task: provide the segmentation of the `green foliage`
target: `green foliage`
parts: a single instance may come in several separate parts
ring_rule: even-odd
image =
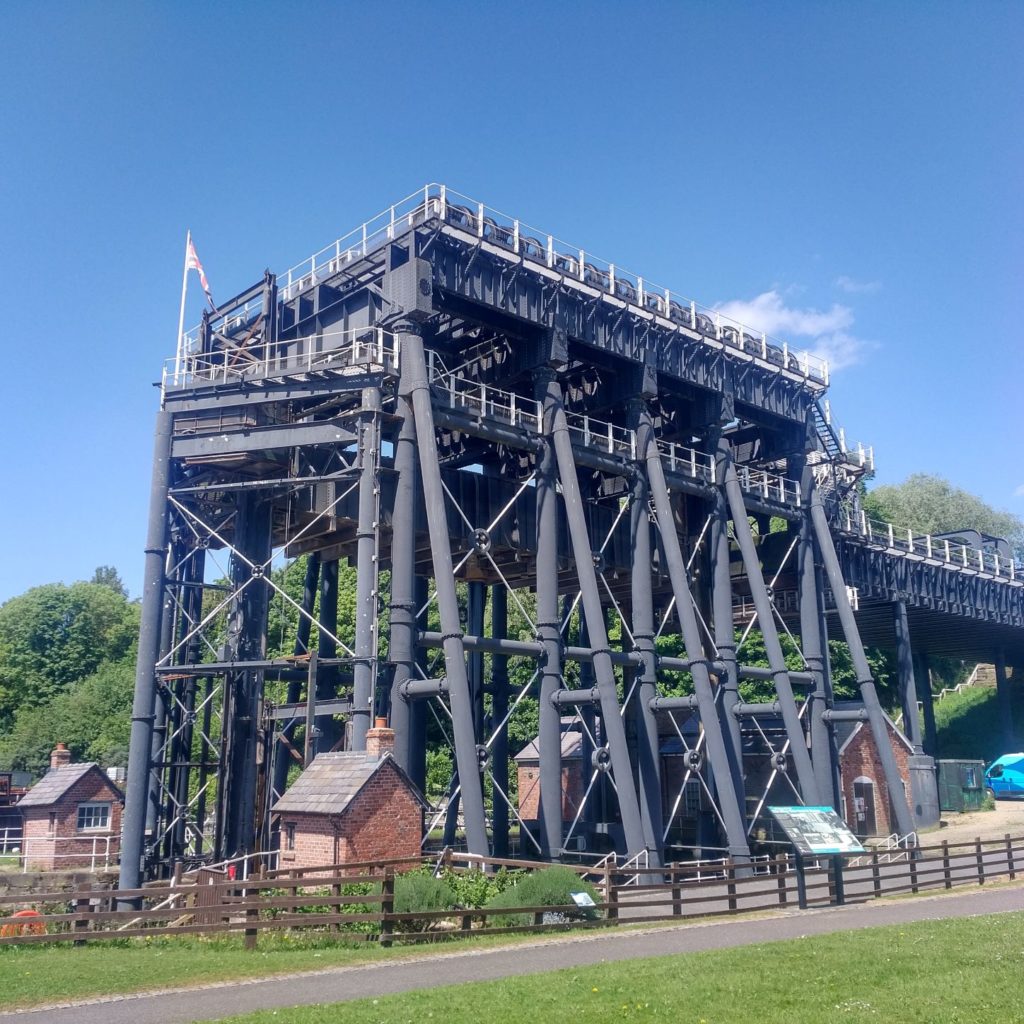
[[[942,533],[965,529],[972,529],[1009,540],[1020,556],[1024,556],[1024,519],[1010,512],[994,509],[976,496],[953,485],[941,477],[925,474],[912,474],[902,484],[878,486],[865,495],[863,505],[869,517],[924,533]]]
[[[522,877],[522,873],[501,868],[497,873],[490,875],[476,870],[464,872],[446,871],[442,877],[451,888],[456,906],[470,908],[480,908],[486,905],[491,899],[512,886]]]
[[[1003,737],[1003,723],[1000,713],[996,689],[992,687],[975,686],[964,689],[961,693],[950,693],[934,704],[939,757],[978,759],[989,763],[1007,751]],[[1013,720],[1016,724],[1024,721],[1024,694],[1019,687],[1010,687]],[[1019,742],[1009,749],[1019,749]]]
[[[427,912],[452,909],[456,903],[454,892],[446,879],[436,876],[428,869],[422,869],[397,876],[395,880],[394,912],[398,914]],[[430,920],[423,922],[410,920],[401,922],[399,930],[429,930],[434,921]]]
[[[491,898],[486,905],[489,909],[548,906],[557,907],[573,906],[572,892],[587,892],[596,904],[601,899],[595,888],[569,867],[556,865],[522,875],[511,885]],[[488,918],[490,924],[500,927],[532,924],[532,914],[498,914]],[[566,919],[591,919],[598,916],[596,908],[578,908],[564,913]]]
[[[0,605],[0,728],[9,726],[17,709],[31,707],[41,707],[74,683],[92,674],[104,661],[117,661],[130,657],[138,630],[138,607],[105,583],[78,582],[71,585],[51,584],[34,588]]]

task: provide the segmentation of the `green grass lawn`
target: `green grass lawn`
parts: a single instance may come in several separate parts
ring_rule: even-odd
[[[1019,984],[1024,968],[1024,913],[1014,913],[980,918],[918,923],[713,952],[616,963],[493,982],[462,985],[341,1004],[263,1012],[231,1018],[232,1024],[402,1024],[435,1021],[446,1024],[475,1024],[484,1019],[507,1021],[530,1019],[559,1024],[659,1019],[677,1024],[877,1024],[1010,1024],[1024,1019]]]

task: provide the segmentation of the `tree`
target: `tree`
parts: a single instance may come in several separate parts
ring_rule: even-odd
[[[972,529],[994,536],[1007,539],[1019,557],[1024,557],[1024,519],[1010,512],[994,509],[978,497],[953,485],[941,477],[925,474],[912,474],[902,484],[878,486],[865,495],[863,504],[869,518],[877,519],[919,532],[933,534]]]
[[[92,674],[104,661],[116,662],[131,657],[138,631],[139,608],[107,584],[80,582],[70,585],[50,584],[34,588],[0,606],[0,729],[9,725],[16,709],[42,706],[76,682]]]
[[[112,566],[104,565],[97,567],[90,582],[96,584],[108,587],[116,593],[126,598],[128,597],[128,592],[116,568]]]

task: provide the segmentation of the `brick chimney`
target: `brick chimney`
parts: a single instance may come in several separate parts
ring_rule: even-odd
[[[366,752],[368,756],[381,757],[386,753],[393,753],[395,742],[395,731],[388,727],[386,718],[380,717],[375,719],[374,727],[368,730],[366,734]]]
[[[72,757],[71,753],[63,742],[59,742],[50,754],[50,765],[51,769],[61,768],[70,764]]]

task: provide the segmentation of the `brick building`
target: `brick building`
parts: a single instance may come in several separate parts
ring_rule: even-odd
[[[71,752],[61,743],[51,752],[50,769],[17,803],[22,819],[22,847],[28,869],[49,870],[96,868],[115,864],[118,856],[124,795],[96,763],[71,764]]]
[[[367,732],[367,752],[348,751],[319,754],[273,807],[280,833],[280,867],[306,867],[406,857],[416,861],[420,858],[425,802],[417,788],[393,759],[394,732],[379,718],[375,727]]]
[[[852,831],[860,837],[885,836],[895,831],[890,798],[877,748],[867,721],[837,723],[835,730],[838,750],[842,807],[840,813]],[[915,752],[908,738],[885,716],[890,742],[908,799],[910,799],[910,759]],[[863,706],[858,702],[837,702],[836,708],[855,709]]]
[[[571,724],[573,719],[563,719],[561,738],[561,769],[562,817],[564,822],[573,822],[585,792],[585,784],[582,760],[582,736],[577,723],[575,729]],[[538,742],[535,738],[515,756],[518,786],[518,806],[520,817],[527,823],[537,822],[540,816],[539,755]]]

